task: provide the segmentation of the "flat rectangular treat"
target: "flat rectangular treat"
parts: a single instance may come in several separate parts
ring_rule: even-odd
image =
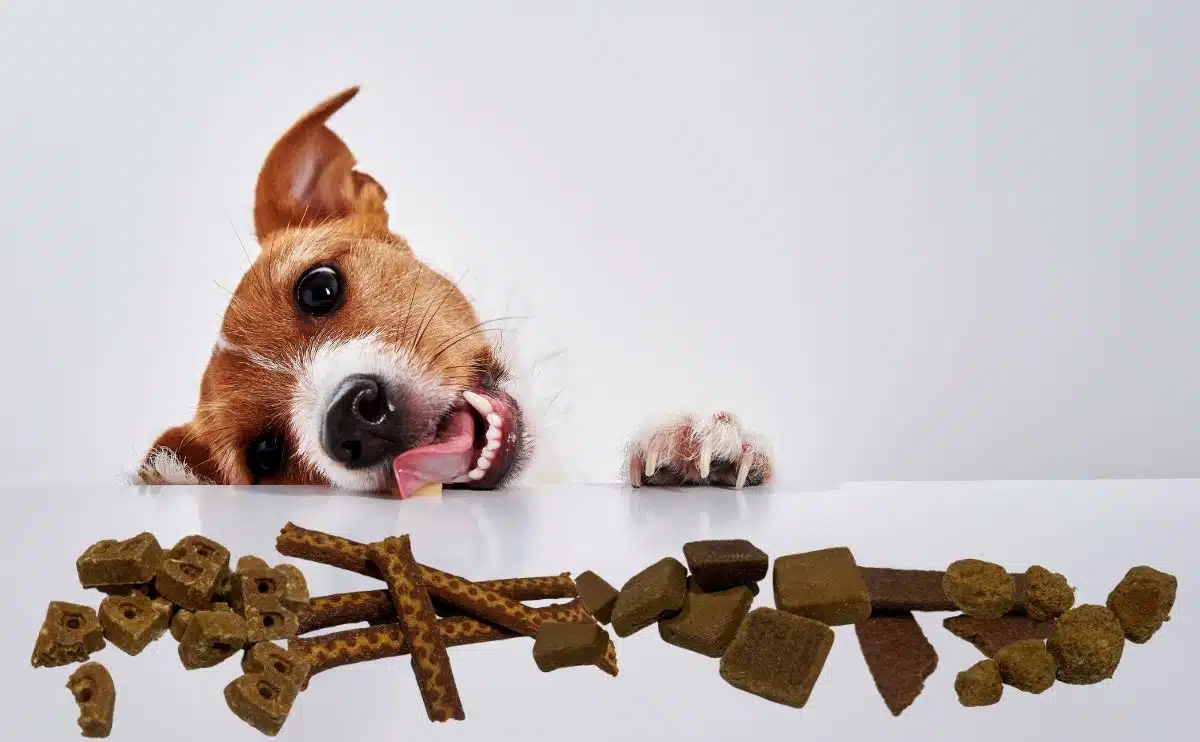
[[[850,550],[844,547],[835,547],[812,552],[779,557],[775,561],[773,577],[774,596],[776,608],[800,616],[816,620],[831,626],[853,624],[866,618],[871,612],[870,598],[866,584]]]
[[[154,577],[163,556],[163,551],[155,536],[147,531],[125,540],[104,540],[90,546],[76,561],[78,576],[83,587],[117,586],[129,586],[149,583]]]
[[[45,618],[37,637],[31,660],[32,667],[55,667],[86,661],[92,653],[102,650],[106,644],[96,611],[92,607],[59,601],[49,603]]]
[[[726,540],[706,540],[690,542],[684,545],[682,550],[693,580],[706,591],[717,591],[744,585],[756,584],[767,575],[769,563],[768,555],[745,539]]]
[[[617,599],[618,593],[616,588],[592,571],[586,571],[578,575],[575,581],[580,596],[585,607],[600,624],[610,623],[612,611]]]
[[[99,620],[105,636],[110,642],[131,656],[137,655],[166,632],[173,613],[173,607],[164,600],[151,600],[137,592],[127,596],[109,596],[102,601],[98,612]]]
[[[801,709],[807,702],[833,645],[834,633],[830,627],[820,622],[767,607],[761,607],[749,613],[720,661],[720,674],[730,685],[768,700]]]
[[[682,611],[677,615],[660,621],[658,625],[661,638],[668,643],[709,657],[718,658],[724,653],[750,608],[754,597],[750,589],[744,585],[721,591],[708,592],[690,586],[686,594]]]
[[[684,604],[687,582],[687,570],[677,559],[667,557],[646,568],[629,579],[622,587],[613,608],[611,617],[613,630],[621,638],[627,637],[681,610]]]
[[[860,647],[878,690],[892,714],[898,716],[915,701],[924,688],[924,682],[936,669],[939,657],[910,611],[875,614],[854,625]]]
[[[79,708],[78,724],[84,738],[107,738],[112,728],[116,694],[115,687],[111,675],[104,666],[96,662],[87,662],[79,667],[69,676],[66,686],[73,696]]]
[[[551,622],[543,622],[536,636],[533,651],[534,660],[541,671],[546,672],[564,668],[594,664],[604,657],[608,644],[608,634],[596,623],[574,624]]]
[[[943,587],[944,570],[918,570],[863,567],[861,572],[869,593],[872,609],[877,611],[958,612],[958,607],[945,594]],[[1012,613],[1024,613],[1024,574],[1013,574],[1016,585],[1016,600]]]
[[[1028,639],[1047,640],[1056,620],[1036,621],[1023,614],[1009,614],[996,619],[982,619],[961,614],[947,618],[943,622],[944,627],[952,633],[976,646],[983,654],[990,658],[1000,649],[1011,644]]]

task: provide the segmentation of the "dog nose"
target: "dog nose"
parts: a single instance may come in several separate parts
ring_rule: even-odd
[[[381,461],[395,445],[398,429],[399,415],[387,398],[384,385],[376,378],[364,375],[353,375],[345,379],[333,396],[333,401],[326,410],[322,435],[322,446],[327,454],[341,464],[351,469],[368,467]]]

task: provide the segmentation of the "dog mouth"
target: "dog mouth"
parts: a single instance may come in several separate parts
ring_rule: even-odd
[[[511,397],[502,392],[478,389],[465,391],[442,421],[432,442],[406,450],[392,458],[392,468],[399,497],[406,498],[424,484],[439,483],[476,489],[493,489],[506,477],[515,463],[520,434],[521,421],[518,409]]]

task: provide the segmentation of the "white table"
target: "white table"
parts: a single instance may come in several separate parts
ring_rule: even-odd
[[[1200,481],[922,483],[850,485],[830,492],[639,491],[585,486],[394,501],[307,490],[200,488],[139,489],[116,487],[10,488],[3,493],[8,510],[0,526],[7,605],[3,615],[4,740],[78,739],[74,703],[64,685],[71,668],[31,669],[29,655],[48,600],[99,603],[100,594],[78,588],[73,567],[78,552],[96,540],[153,531],[165,545],[197,531],[226,544],[236,555],[252,553],[273,559],[275,534],[286,521],[364,541],[409,532],[421,561],[475,580],[592,569],[617,584],[664,555],[677,556],[686,540],[746,537],[773,556],[848,544],[862,565],[933,568],[970,556],[1001,562],[1015,571],[1037,562],[1069,576],[1082,602],[1101,602],[1130,565],[1149,564],[1176,574],[1181,584],[1173,620],[1146,646],[1129,645],[1114,679],[1092,687],[1056,686],[1038,697],[1007,689],[999,706],[961,709],[952,690],[954,675],[981,657],[974,648],[941,628],[942,613],[918,617],[941,657],[923,695],[899,718],[892,718],[874,688],[851,627],[839,627],[831,654],[806,709],[790,710],[736,690],[719,678],[717,661],[664,644],[653,627],[617,643],[621,674],[616,680],[591,667],[544,674],[537,671],[525,639],[451,649],[455,673],[468,716],[465,722],[437,726],[427,721],[406,657],[338,668],[317,676],[298,702],[279,737],[295,740],[517,739],[534,740],[728,740],[743,735],[790,740],[940,739],[985,740],[1041,739],[1194,740],[1195,690],[1189,686],[1200,651],[1198,616]],[[166,636],[135,658],[111,646],[94,657],[109,666],[119,690],[113,740],[251,740],[263,738],[226,710],[221,688],[237,674],[236,662],[188,673],[180,667],[174,641]],[[326,567],[303,563],[313,595],[376,587],[381,583]],[[768,579],[755,605],[772,602]]]

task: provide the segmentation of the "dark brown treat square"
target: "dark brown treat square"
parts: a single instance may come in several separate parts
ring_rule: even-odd
[[[247,609],[261,602],[280,602],[287,586],[288,580],[285,574],[273,568],[254,565],[243,566],[240,560],[238,571],[234,572],[232,577],[230,597],[230,604],[236,611],[244,613]]]
[[[129,586],[149,583],[154,577],[163,557],[161,546],[151,532],[144,532],[124,541],[104,540],[92,545],[76,561],[78,576],[83,587],[115,586]]]
[[[856,624],[855,628],[860,647],[878,690],[892,714],[898,716],[915,701],[924,688],[924,682],[936,669],[939,657],[910,611],[890,614],[876,614]]]
[[[1055,623],[1055,619],[1038,622],[1022,614],[1009,614],[996,619],[981,619],[963,614],[947,618],[943,622],[944,627],[952,633],[976,646],[987,657],[992,658],[999,649],[1022,640],[1031,639],[1044,640],[1048,638]]]
[[[285,608],[294,612],[300,612],[308,608],[310,600],[310,595],[305,576],[297,566],[289,564],[280,564],[275,567],[276,571],[284,576],[285,583],[280,599]]]
[[[627,581],[619,593],[612,610],[611,621],[614,632],[620,637],[627,637],[680,610],[683,606],[687,574],[686,569],[678,560],[668,557],[650,566]]]
[[[278,598],[258,599],[244,611],[247,630],[247,643],[252,644],[267,641],[292,639],[298,634],[299,620],[297,616],[283,607]]]
[[[870,597],[865,582],[850,550],[843,546],[818,551],[779,557],[775,562],[773,579],[775,604],[778,609],[822,622],[830,626],[852,624],[867,618],[871,611]]]
[[[271,737],[279,733],[309,672],[309,665],[298,656],[270,643],[262,643],[254,646],[247,652],[242,664],[244,674],[227,685],[224,692],[227,704],[233,713],[254,728]]]
[[[872,610],[879,611],[951,612],[958,611],[953,601],[946,596],[943,587],[944,572],[939,570],[917,570],[864,567],[860,570],[869,593]]]
[[[738,628],[750,609],[754,596],[746,586],[738,586],[727,590],[708,592],[692,587],[687,591],[682,611],[678,615],[659,621],[660,637],[668,643],[707,656],[716,658],[722,655],[732,640]]]
[[[707,591],[717,591],[739,586],[755,584],[765,577],[768,571],[769,561],[768,555],[745,539],[727,540],[706,540],[689,542],[683,546],[683,553],[692,577],[699,586]]]
[[[610,622],[612,613],[618,594],[616,588],[592,571],[584,571],[575,580],[578,595],[582,600],[585,608],[600,624],[606,624]]]
[[[44,621],[39,631],[31,661],[33,667],[55,667],[86,661],[91,654],[105,648],[103,632],[95,610],[91,607],[58,601],[49,604]]]
[[[770,608],[759,607],[748,614],[720,661],[720,676],[734,687],[774,702],[797,708],[805,705],[820,674],[834,641],[834,632],[830,627],[820,622]]]
[[[194,614],[188,623],[180,642],[178,651],[181,662],[188,670],[215,666],[237,653],[247,644],[247,627],[244,619],[231,611],[201,611]]]
[[[113,644],[134,657],[166,632],[173,613],[173,606],[165,601],[153,601],[137,592],[127,596],[108,596],[100,603],[99,620],[106,638]]]
[[[183,538],[175,544],[166,556],[173,559],[192,558],[205,562],[215,564],[219,573],[229,568],[231,555],[227,548],[209,538],[199,535],[191,535]]]
[[[605,656],[609,639],[607,633],[596,623],[572,624],[546,622],[541,625],[536,635],[533,651],[535,662],[542,672],[549,672],[557,669],[595,664]]]
[[[206,609],[212,600],[220,570],[218,563],[201,559],[196,556],[168,557],[161,564],[155,582],[158,594],[180,607],[194,612]]]
[[[86,738],[104,738],[109,736],[112,727],[116,692],[111,675],[103,665],[95,662],[89,662],[80,666],[69,676],[66,686],[72,694],[79,708],[78,724],[81,729],[82,736]]]

